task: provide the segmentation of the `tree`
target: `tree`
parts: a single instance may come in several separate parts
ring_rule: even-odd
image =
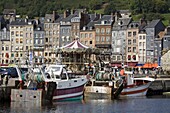
[[[90,0],[89,3],[89,5],[88,5],[91,10],[95,10],[99,9],[102,4],[103,3],[99,0]]]
[[[104,12],[104,14],[109,14],[117,12],[116,11],[115,5],[114,2],[110,2],[110,5],[109,3],[106,7],[105,5]]]

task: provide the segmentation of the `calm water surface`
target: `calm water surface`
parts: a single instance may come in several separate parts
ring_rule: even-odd
[[[90,100],[86,99],[81,101],[59,102],[56,102],[51,104],[39,105],[39,103],[21,102],[14,102],[2,104],[0,104],[0,113],[170,113],[170,98],[160,97],[154,97],[150,98],[144,97],[139,97],[135,98],[121,98],[117,100]]]

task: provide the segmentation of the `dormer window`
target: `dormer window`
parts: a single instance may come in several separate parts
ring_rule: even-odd
[[[40,27],[38,27],[37,30],[40,30]]]

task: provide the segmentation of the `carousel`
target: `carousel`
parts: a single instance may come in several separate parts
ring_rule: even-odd
[[[87,68],[91,67],[89,66],[94,66],[95,64],[97,55],[101,54],[100,53],[100,50],[96,48],[90,48],[85,45],[82,44],[79,40],[80,39],[75,39],[74,41],[62,47],[58,48],[56,53],[57,53],[59,60],[62,64],[67,65],[68,68],[72,71],[76,73],[80,73],[85,72],[83,73],[87,72]]]

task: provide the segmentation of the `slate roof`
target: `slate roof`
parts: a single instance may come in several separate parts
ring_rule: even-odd
[[[59,16],[55,21],[55,23],[57,23],[61,21],[64,17],[64,14],[59,14]]]
[[[106,24],[111,24],[112,20],[111,22],[112,19],[110,18],[113,16],[109,15],[103,15],[102,18],[97,21],[96,24],[101,24],[102,21],[106,21],[105,25]]]
[[[37,25],[36,25],[34,29],[36,31],[44,31],[44,24],[42,23]],[[40,28],[40,30],[37,29]]]
[[[154,28],[160,21],[160,19],[156,19],[158,20],[153,20],[145,27],[148,28]]]
[[[16,14],[16,10],[14,9],[4,9],[3,12],[4,16],[6,14]]]
[[[30,19],[26,21],[25,19],[18,19],[16,20],[11,22],[10,25],[28,25],[29,22],[33,22],[33,20],[30,20]]]
[[[120,18],[115,22],[114,22],[113,26],[113,30],[117,30],[118,25],[119,26],[122,26],[123,29],[123,26],[128,26],[129,24],[132,20],[132,18]]]
[[[0,23],[3,19],[3,16],[1,14],[0,17]]]

